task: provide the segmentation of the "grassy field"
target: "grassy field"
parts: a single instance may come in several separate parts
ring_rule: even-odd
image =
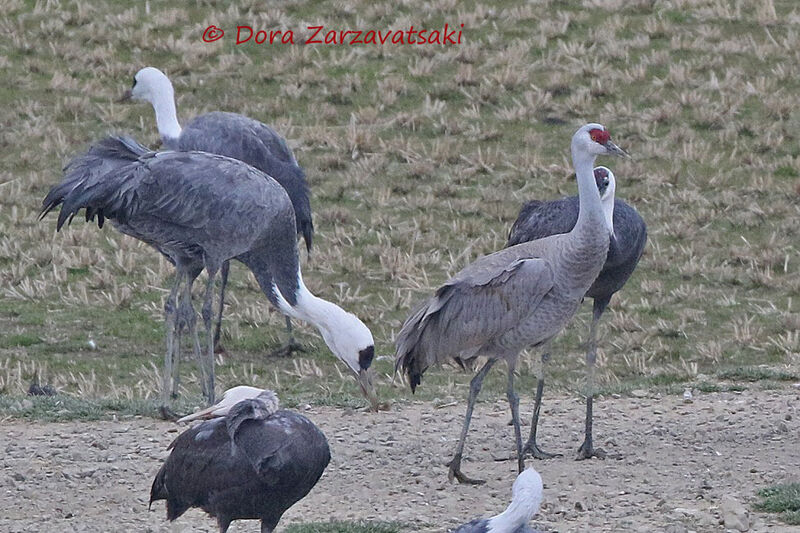
[[[101,416],[109,411],[146,412],[157,394],[163,347],[162,308],[173,270],[155,251],[106,227],[102,230],[78,220],[57,235],[53,217],[37,222],[39,204],[67,161],[107,132],[127,132],[146,144],[158,143],[153,112],[147,104],[115,104],[141,66],[156,65],[173,78],[181,121],[210,110],[237,111],[271,124],[288,139],[310,180],[317,233],[312,260],[304,261],[304,277],[311,290],[361,316],[377,341],[380,395],[398,401],[411,396],[400,380],[391,381],[393,340],[412,305],[474,258],[502,247],[520,205],[528,198],[552,198],[576,193],[567,146],[574,129],[589,120],[606,124],[616,142],[634,156],[630,161],[601,161],[616,172],[618,195],[636,207],[648,223],[650,240],[636,274],[612,303],[602,325],[598,377],[606,394],[657,387],[672,393],[690,385],[704,390],[773,386],[800,379],[800,190],[800,62],[798,56],[800,12],[792,0],[745,2],[719,0],[538,2],[245,2],[238,7],[210,0],[188,9],[164,2],[8,0],[2,16],[0,114],[0,414],[39,417]],[[289,406],[304,402],[363,405],[354,382],[333,359],[314,330],[302,326],[300,336],[310,352],[286,361],[264,357],[283,340],[282,321],[241,265],[234,265],[224,326],[228,356],[218,358],[219,388],[246,383],[275,388]],[[306,27],[323,24],[330,29],[434,28],[464,24],[461,45],[234,45],[236,25],[294,31],[296,43],[312,34]],[[549,369],[553,386],[579,391],[583,374],[583,350],[589,305],[559,339]],[[445,369],[430,372],[417,395],[440,402],[465,396],[470,375]],[[60,410],[21,398],[35,375],[74,397]],[[521,369],[520,391],[534,388],[537,356],[530,353]],[[199,398],[196,369],[184,366],[185,403]],[[210,23],[226,30],[226,37],[212,44],[200,39]],[[502,393],[503,372],[493,373],[486,397]]]

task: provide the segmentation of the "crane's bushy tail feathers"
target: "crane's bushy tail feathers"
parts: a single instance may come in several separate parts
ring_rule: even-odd
[[[312,246],[312,242],[314,230],[312,221],[309,219],[308,221],[301,224],[301,230],[308,254],[312,253],[311,252]]]
[[[135,198],[132,193],[130,185],[126,186],[143,158],[155,154],[130,137],[122,136],[110,136],[91,146],[87,152],[72,159],[64,168],[65,175],[60,183],[52,187],[43,201],[39,216],[40,220],[56,207],[63,204],[57,223],[57,231],[66,223],[70,223],[80,209],[86,208],[86,221],[97,219],[98,226],[102,227],[106,218],[113,218],[123,222],[127,218],[126,214]]]
[[[435,316],[447,299],[448,287],[447,284],[438,290],[433,298],[425,301],[416,308],[405,322],[395,342],[397,349],[395,371],[401,371],[407,374],[412,393],[421,382],[422,375],[433,362],[426,343],[423,337],[431,318]]]

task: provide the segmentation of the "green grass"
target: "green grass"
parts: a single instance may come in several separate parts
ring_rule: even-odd
[[[310,289],[360,316],[374,333],[378,355],[392,355],[394,337],[413,306],[471,260],[501,247],[523,201],[576,194],[567,145],[574,130],[589,119],[607,125],[615,141],[634,156],[630,161],[607,161],[619,179],[617,194],[637,208],[649,226],[649,242],[636,273],[612,302],[600,328],[598,380],[601,391],[624,394],[639,388],[679,393],[689,385],[707,391],[783,385],[800,377],[800,261],[798,215],[800,73],[790,54],[800,43],[793,24],[793,0],[744,3],[696,0],[676,8],[651,2],[595,3],[548,2],[547,7],[510,0],[407,4],[379,1],[348,8],[298,0],[267,4],[251,1],[232,11],[211,1],[186,7],[152,2],[149,9],[118,0],[48,3],[12,0],[3,12],[13,30],[0,44],[2,124],[0,175],[0,393],[20,398],[35,374],[70,397],[88,401],[155,401],[163,348],[162,308],[173,269],[151,249],[122,236],[109,225],[100,230],[79,220],[56,235],[53,217],[36,221],[40,201],[60,176],[63,164],[107,132],[127,132],[146,144],[158,141],[152,110],[146,104],[114,104],[138,68],[153,64],[172,76],[181,121],[210,110],[234,111],[262,120],[286,136],[309,177],[316,228],[314,259],[302,265]],[[311,328],[298,325],[298,336],[311,350],[290,361],[270,359],[265,355],[284,340],[283,324],[247,272],[237,264],[232,270],[224,343],[230,354],[218,363],[220,389],[245,382],[276,388],[284,401],[363,407],[357,388]],[[457,47],[235,46],[229,36],[238,23],[294,29],[299,37],[305,25],[323,23],[331,28],[425,26],[465,22],[464,44]],[[591,313],[586,304],[573,324],[554,344],[547,389],[583,390],[583,348]],[[414,398],[430,400],[465,396],[471,374],[447,369],[429,371]],[[412,395],[391,378],[391,361],[377,361],[379,394],[392,401],[408,401]],[[534,391],[538,354],[531,353],[519,364],[519,390]],[[185,397],[198,396],[197,364],[187,360],[182,370]],[[483,398],[492,399],[505,394],[502,370],[489,374]],[[200,42],[203,26],[212,23],[229,31],[225,39],[212,45]],[[20,414],[0,405],[0,416]]]
[[[290,525],[285,529],[286,533],[402,533],[411,530],[410,526],[395,522],[369,522],[365,521],[351,522],[344,522],[336,521],[334,522],[321,522],[306,524],[298,524]]]
[[[760,501],[756,503],[755,508],[760,511],[772,513],[778,513],[782,521],[792,525],[800,525],[800,483],[789,483],[766,488],[759,491],[758,494]]]

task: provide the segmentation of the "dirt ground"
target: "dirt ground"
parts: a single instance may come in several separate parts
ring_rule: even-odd
[[[722,496],[730,495],[750,508],[760,487],[800,479],[800,389],[796,386],[778,390],[704,394],[696,393],[691,404],[680,397],[647,397],[604,398],[595,403],[597,444],[621,458],[575,462],[572,456],[581,439],[583,406],[577,398],[546,396],[540,443],[545,450],[564,452],[565,457],[531,463],[541,472],[545,485],[544,505],[532,524],[544,531],[575,532],[598,531],[722,531],[719,506]],[[463,468],[466,474],[488,479],[485,486],[460,486],[447,483],[445,462],[450,458],[463,416],[464,400],[437,409],[430,403],[396,404],[391,411],[376,414],[317,406],[303,411],[325,431],[332,449],[333,461],[311,494],[286,513],[278,530],[290,523],[349,519],[394,520],[414,524],[417,531],[442,531],[478,515],[495,514],[507,506],[516,462],[508,460],[514,445],[505,401],[480,404],[474,417]],[[194,509],[170,526],[166,525],[163,501],[147,511],[150,484],[179,428],[173,424],[149,419],[134,418],[115,421],[58,423],[1,421],[0,530],[9,533],[39,531],[216,531],[213,520]],[[798,527],[782,525],[774,516],[750,512],[750,531],[800,531]],[[256,522],[235,522],[230,531],[257,531]],[[530,417],[531,398],[523,396],[522,415]]]

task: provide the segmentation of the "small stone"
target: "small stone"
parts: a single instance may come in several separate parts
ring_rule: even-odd
[[[18,482],[22,482],[26,480],[25,476],[18,472],[16,472],[11,475],[12,479]]]
[[[683,402],[686,403],[693,403],[693,395],[691,389],[685,389],[684,393],[683,394]]]
[[[630,392],[630,395],[637,398],[642,398],[647,397],[648,394],[647,391],[640,389],[635,389]]]
[[[726,494],[721,500],[720,509],[724,525],[726,528],[741,532],[749,531],[749,518],[746,508],[732,496]]]
[[[665,528],[664,533],[687,533],[687,527],[680,523],[673,523]]]

